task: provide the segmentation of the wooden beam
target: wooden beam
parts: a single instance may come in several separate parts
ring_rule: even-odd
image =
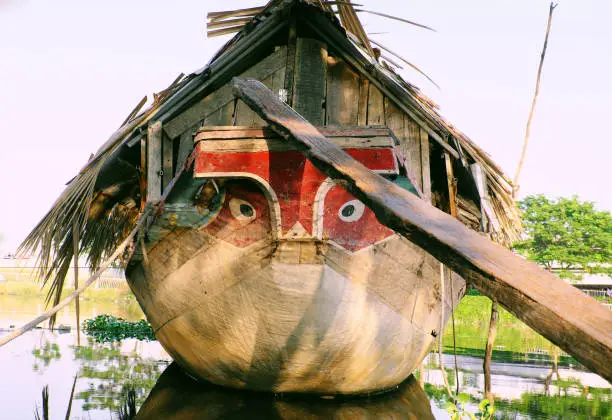
[[[496,300],[503,306],[535,330],[573,356],[587,367],[608,380],[612,380],[612,312],[596,301],[555,276],[468,228],[452,217],[374,173],[332,144],[312,126],[258,82],[233,79],[234,94],[241,98],[287,141],[297,145],[316,167],[333,179],[342,180],[344,188],[373,210],[380,222],[424,249],[474,285],[482,293]]]
[[[293,91],[296,61],[297,26],[297,21],[296,17],[293,13],[291,16],[291,22],[289,26],[288,33],[285,76],[284,87],[287,93],[287,98],[286,103],[293,107]]]
[[[420,128],[421,157],[422,185],[422,190],[424,195],[427,199],[430,204],[431,202],[431,183],[430,160],[430,150],[428,134],[424,129]]]
[[[177,159],[177,168],[181,168],[188,157],[191,153],[194,147],[194,140],[193,142],[194,135],[197,130],[198,126],[196,125],[191,128],[191,129],[184,132],[180,137],[179,143],[179,147]]]
[[[139,139],[140,147],[140,171],[139,175],[140,179],[140,210],[143,211],[147,200],[147,139],[143,134]]]
[[[205,126],[197,129],[197,137],[211,137],[217,139],[260,138],[271,138],[278,137],[275,131],[265,127],[260,127],[256,128],[243,126]],[[321,126],[316,128],[326,137],[352,137],[359,138],[388,137],[392,139],[395,144],[395,138],[389,128],[383,127],[341,127]],[[189,132],[193,135],[194,130]]]
[[[162,178],[162,191],[169,183],[173,177],[173,143],[172,139],[165,135],[162,135],[162,169],[163,173]]]
[[[358,113],[358,120],[357,125],[362,126],[368,125],[367,124],[368,99],[369,93],[369,80],[366,78],[360,78],[359,83],[359,90]]]
[[[386,125],[385,115],[384,100],[384,96],[380,91],[374,84],[370,83],[369,86],[367,117],[367,125],[379,125],[383,126]]]
[[[449,206],[451,215],[456,218],[458,213],[457,208],[457,195],[456,184],[452,162],[450,155],[446,152],[444,152],[444,156],[445,164],[447,179],[447,184],[449,199]]]
[[[359,77],[344,60],[330,57],[327,61],[326,96],[325,100],[326,104],[326,125],[358,125],[358,120],[359,110],[358,105],[360,97]]]
[[[293,93],[293,108],[314,125],[323,125],[324,121],[325,111],[323,107],[326,93],[327,49],[325,44],[317,40],[308,38],[298,37],[296,44],[296,60]]]
[[[148,126],[147,151],[147,202],[157,201],[161,198],[162,184],[161,174],[162,168],[162,123],[159,121],[151,121]]]

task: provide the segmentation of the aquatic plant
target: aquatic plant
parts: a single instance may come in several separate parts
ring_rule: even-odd
[[[111,315],[103,314],[91,319],[83,321],[83,330],[86,334],[92,336],[96,342],[105,342],[120,341],[129,338],[135,338],[141,340],[153,341],[156,340],[154,332],[150,324],[146,320],[141,320],[134,322],[127,321],[121,318],[118,318]]]
[[[153,387],[162,370],[166,367],[167,362],[142,358],[136,350],[124,355],[120,350],[120,343],[116,341],[101,343],[97,343],[90,337],[88,345],[74,347],[74,358],[79,361],[80,367],[78,373],[81,382],[87,385],[76,394],[75,399],[81,401],[81,407],[83,411],[98,410],[109,410],[114,413],[119,413],[120,408],[125,407],[125,403],[131,400],[130,393],[134,393],[136,407],[142,404],[148,393]]]
[[[34,371],[38,371],[40,367],[37,361],[42,361],[45,368],[49,365],[51,361],[58,360],[61,358],[61,354],[59,346],[55,343],[51,343],[46,340],[45,344],[35,348],[32,351],[33,356],[35,357],[36,361],[33,367]]]

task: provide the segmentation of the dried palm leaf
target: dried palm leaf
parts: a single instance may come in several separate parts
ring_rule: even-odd
[[[370,42],[396,57],[422,75],[439,89],[440,88],[438,84],[419,68],[398,54],[392,51],[383,45],[378,42],[371,39],[369,39]]]
[[[374,11],[362,9],[355,9],[356,12],[361,13],[366,13],[375,15],[402,22],[405,23],[422,28],[432,31],[436,32],[436,30],[428,26],[412,21],[402,18],[395,16],[382,13]]]

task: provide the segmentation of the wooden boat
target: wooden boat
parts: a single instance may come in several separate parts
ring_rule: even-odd
[[[132,261],[126,273],[131,287],[161,343],[177,362],[197,377],[225,386],[280,392],[366,393],[393,387],[403,380],[419,365],[464,292],[466,282],[458,276],[441,278],[439,262],[426,252],[379,223],[370,209],[318,170],[300,153],[265,129],[202,128],[195,137],[197,153],[192,177],[177,185],[148,234],[146,260]],[[390,129],[324,129],[320,131],[369,168],[393,178],[395,182],[417,192],[400,166]],[[214,196],[200,199],[210,204],[203,209],[192,203],[199,190],[213,192]]]
[[[341,2],[339,22],[326,1],[274,0],[263,8],[211,15],[217,30],[237,32],[204,69],[177,80],[156,96],[153,105],[141,112],[142,102],[72,181],[52,209],[24,242],[23,250],[41,250],[45,279],[53,279],[51,297],[58,303],[72,256],[85,248],[95,268],[146,217],[147,222],[130,251],[123,256],[128,282],[162,344],[182,367],[196,377],[224,386],[268,391],[358,394],[388,389],[400,383],[421,363],[466,289],[466,282],[438,261],[442,261],[564,349],[574,349],[580,360],[612,377],[603,360],[612,353],[609,334],[603,333],[612,320],[592,300],[484,238],[507,244],[517,238],[520,224],[510,181],[483,151],[439,115],[436,106],[400,77],[364,37],[352,6]],[[231,80],[234,75],[261,81],[249,95],[234,82],[239,99],[234,96]],[[236,27],[236,13],[244,24]]]

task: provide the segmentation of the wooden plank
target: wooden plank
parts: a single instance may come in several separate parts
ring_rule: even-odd
[[[368,79],[364,77],[361,77],[359,83],[359,92],[358,115],[358,121],[356,125],[363,126],[367,125],[368,97],[370,84]]]
[[[358,125],[358,106],[360,93],[359,82],[359,75],[353,71],[347,63],[343,60],[329,57],[327,71],[326,116],[326,125]]]
[[[211,126],[217,126],[215,125],[224,126],[231,125],[233,121],[234,107],[235,104],[234,101],[230,101],[221,107],[215,110],[210,114],[206,116],[202,123],[203,124]]]
[[[173,140],[166,135],[162,135],[162,169],[163,173],[162,178],[162,190],[166,188],[166,187],[173,178]]]
[[[141,151],[140,160],[140,200],[141,198],[140,206],[140,210],[143,211],[147,200],[147,152],[147,138],[144,136],[140,136],[140,153]]]
[[[199,128],[196,135],[198,139],[210,138],[211,139],[228,139],[251,138],[274,138],[279,136],[271,129],[264,127],[257,128],[241,126],[205,126]],[[322,126],[317,128],[325,137],[346,137],[361,138],[384,137],[389,137],[395,140],[395,137],[388,128],[373,128],[351,127],[343,128]]]
[[[494,299],[520,319],[592,370],[608,380],[612,381],[612,312],[596,301],[552,274],[471,230],[455,219],[369,170],[332,144],[311,125],[278,99],[260,83],[233,79],[234,92],[262,117],[286,140],[297,145],[317,168],[332,178],[343,180],[346,189],[374,211],[379,221],[424,249],[474,285],[482,293]]]
[[[242,101],[238,101],[236,104],[236,108],[235,112],[236,114],[234,120],[236,126],[243,126],[254,127],[254,120],[255,120],[254,116],[254,112]]]
[[[294,83],[296,60],[297,25],[295,14],[291,14],[291,22],[289,26],[287,46],[284,88],[287,92],[287,98],[286,103],[293,107],[293,97]]]
[[[233,97],[230,84],[226,84],[221,87],[204,98],[169,121],[164,124],[164,129],[167,135],[173,139],[200,122],[209,118],[210,114],[215,114],[229,103],[233,103]],[[241,74],[241,77],[249,77],[261,80],[273,74],[286,65],[286,60],[287,48],[283,46]],[[225,121],[226,118],[222,118],[217,115],[217,117],[210,118],[211,121]]]
[[[299,149],[278,137],[271,139],[247,139],[226,139],[224,140],[195,138],[199,147],[199,151],[232,153],[233,152],[283,151]],[[329,140],[338,147],[342,148],[371,149],[378,149],[382,148],[389,149],[393,146],[393,139],[389,137],[357,138],[348,137],[330,137]]]
[[[384,98],[384,112],[387,125],[393,132],[400,142],[398,148],[404,158],[408,175],[412,182],[420,189],[422,189],[421,156],[420,155],[420,134],[419,127],[399,108],[388,98]]]
[[[160,175],[162,168],[162,123],[159,121],[151,121],[148,126],[147,151],[147,202],[157,201],[161,198],[162,186],[162,179]]]
[[[197,130],[198,126],[194,126],[189,130],[185,131],[180,137],[178,154],[177,159],[177,168],[182,167],[184,163],[187,159],[194,147],[194,143],[193,139],[194,135]]]
[[[422,185],[422,190],[425,197],[427,198],[428,202],[431,202],[431,183],[430,160],[430,150],[428,133],[424,129],[420,128],[421,159]]]
[[[457,193],[456,184],[452,162],[450,155],[446,152],[444,152],[445,165],[447,178],[447,185],[449,197],[449,201],[450,213],[453,217],[457,217],[458,213],[457,206]]]
[[[261,127],[265,125],[264,121],[243,102],[239,100],[236,106],[236,113],[235,124],[236,126],[257,127]],[[285,73],[285,68],[283,67],[276,71],[272,74],[261,80],[263,84],[276,94],[278,94],[279,90],[283,88]]]
[[[323,125],[325,112],[323,105],[325,97],[325,89],[327,50],[326,45],[318,40],[299,37],[296,43],[296,60],[293,93],[293,108],[305,118],[315,125]]]
[[[379,125],[383,126],[386,125],[385,117],[384,100],[383,94],[381,92],[374,84],[370,83],[369,88],[367,118],[367,125],[371,126],[374,125]]]
[[[405,137],[403,145],[400,140],[400,148],[406,159],[407,169],[412,179],[416,181],[421,191],[423,186],[422,178],[421,155],[421,147],[420,128],[417,123],[408,116],[404,114],[404,133]]]

